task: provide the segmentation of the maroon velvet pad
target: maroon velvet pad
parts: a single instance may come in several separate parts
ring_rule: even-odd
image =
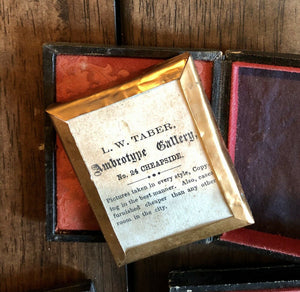
[[[235,62],[233,66],[228,145],[229,151],[234,162],[255,220],[255,224],[249,227],[251,231],[244,230],[230,232],[223,235],[222,239],[278,251],[300,256],[300,222],[299,218],[300,202],[300,151],[299,140],[300,118],[299,114],[300,80],[300,68],[294,68]]]
[[[65,102],[86,96],[108,88],[124,82],[135,77],[144,70],[152,65],[162,62],[162,59],[154,59],[138,58],[87,56],[59,55],[56,60],[56,98],[57,102]],[[57,137],[56,166],[57,172],[56,176],[57,184],[57,224],[56,231],[71,230],[99,230],[99,226],[90,207],[59,139]],[[195,61],[195,65],[207,95],[210,99],[212,86],[212,72],[213,62],[199,61]]]

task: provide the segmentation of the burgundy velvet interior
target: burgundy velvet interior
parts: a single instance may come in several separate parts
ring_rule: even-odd
[[[300,85],[300,69],[285,67],[236,62],[233,64],[228,147],[241,181],[256,223],[248,228],[258,231],[234,231],[223,235],[222,239],[259,247],[261,245],[266,249],[271,249],[275,246],[277,251],[300,255],[300,222],[299,218],[300,200],[300,160],[299,134],[300,124],[299,107]]]
[[[65,102],[86,96],[127,81],[133,78],[152,65],[162,62],[164,60],[158,59],[111,57],[85,56],[59,55],[56,60],[56,98],[57,102]],[[99,230],[99,226],[90,207],[63,148],[59,138],[57,138],[56,162],[57,176],[57,224],[56,231],[71,230]],[[209,98],[211,97],[212,83],[212,74],[213,62],[199,61],[195,61],[195,65],[198,72],[206,93]]]

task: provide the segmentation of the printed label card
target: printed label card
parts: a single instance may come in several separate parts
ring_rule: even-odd
[[[187,52],[156,66],[143,75],[127,83],[85,98],[67,103],[54,105],[47,109],[93,210],[116,261],[119,266],[185,244],[253,223],[253,219],[234,168],[215,123],[212,112],[195,70],[192,59]]]

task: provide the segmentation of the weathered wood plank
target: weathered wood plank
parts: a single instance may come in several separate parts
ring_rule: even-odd
[[[115,37],[114,22],[114,9],[112,1],[83,0],[79,1],[24,1],[2,0],[0,4],[0,93],[1,100],[0,129],[1,152],[0,183],[0,291],[24,291],[47,288],[87,278],[94,280],[98,291],[126,291],[125,269],[117,269],[106,244],[70,243],[50,243],[45,241],[45,194],[44,171],[44,110],[42,64],[42,43],[60,41],[114,44]]]
[[[284,53],[300,53],[300,18],[299,14],[300,2],[296,0],[281,1],[273,0],[244,0],[240,1],[230,0],[196,0],[190,1],[172,0],[160,1],[122,0],[122,21],[123,43],[128,45],[215,49],[224,51],[229,49],[262,51]],[[270,255],[242,249],[232,246],[221,246],[216,244],[204,245],[196,243],[137,262],[130,266],[134,278],[130,280],[134,291],[167,291],[168,287],[167,279],[169,270],[205,267],[209,268],[220,267],[232,267],[272,265],[284,262],[283,260],[275,258]]]
[[[230,0],[226,1],[218,0],[195,0],[183,1],[179,0],[167,1],[122,0],[122,28],[124,33],[123,42],[129,45],[158,46],[219,49],[217,50],[240,49],[288,53],[299,53],[300,35],[300,18],[299,14],[300,4],[297,0],[278,1],[274,0],[246,0],[240,1]]]

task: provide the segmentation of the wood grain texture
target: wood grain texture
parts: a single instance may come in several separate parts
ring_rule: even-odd
[[[0,158],[0,291],[24,291],[47,288],[86,278],[90,278],[95,281],[97,291],[126,291],[125,282],[125,270],[116,268],[106,244],[96,243],[53,243],[45,241],[45,198],[43,137],[44,113],[44,106],[42,80],[42,43],[60,41],[108,44],[114,44],[115,37],[113,7],[113,2],[109,0],[54,0],[30,0],[26,1],[8,0],[0,0]],[[300,53],[300,21],[299,17],[300,4],[299,0],[196,0],[192,1],[170,0],[159,1],[151,0],[121,0],[121,16],[123,44],[134,45],[222,49],[241,49],[291,53]],[[132,266],[135,291],[167,291],[167,275],[169,270],[177,268],[254,265],[273,264],[281,261],[270,256],[240,250],[236,248],[213,245],[207,246],[193,244],[141,261]]]
[[[191,0],[187,1],[175,0],[156,1],[130,0],[122,0],[121,23],[123,43],[128,45],[194,48],[201,48],[221,50],[236,49],[252,50],[283,53],[300,53],[300,1],[296,0],[279,1],[275,0],[243,0],[239,1],[231,0]],[[284,263],[285,259],[275,257],[267,253],[259,253],[255,251],[244,250],[235,246],[214,244],[204,245],[195,243],[135,263],[130,266],[132,278],[130,278],[131,288],[134,292],[168,291],[168,271],[179,269],[204,268],[218,268],[273,265]]]
[[[156,46],[219,49],[217,50],[240,49],[266,51],[271,52],[300,53],[300,2],[296,0],[279,1],[275,0],[243,0],[239,1],[231,0],[190,0],[186,1],[176,0],[154,1],[132,0],[122,0],[122,17],[123,43],[130,45]]]
[[[63,41],[114,44],[114,18],[112,1],[81,0],[77,1],[25,1],[1,0],[0,5],[0,93],[1,97],[0,132],[1,157],[0,180],[0,291],[24,291],[48,288],[62,284],[89,278],[95,281],[97,291],[125,291],[125,271],[116,267],[106,244],[60,243],[51,243],[45,241],[45,194],[44,171],[44,107],[42,75],[42,44],[46,42]]]

